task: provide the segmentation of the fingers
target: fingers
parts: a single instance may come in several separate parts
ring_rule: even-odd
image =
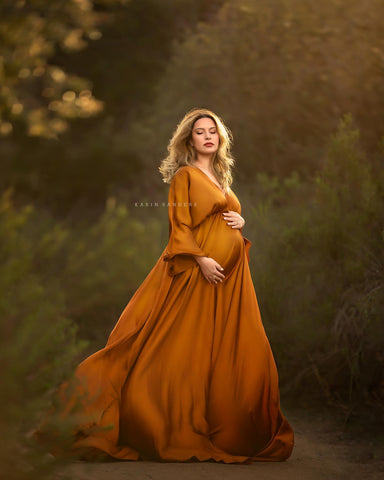
[[[218,282],[222,283],[222,282],[225,277],[222,273],[218,272],[216,272],[212,274],[207,274],[205,277],[208,282],[212,284],[217,284]]]
[[[213,282],[216,284],[219,282],[222,283],[223,279],[224,281],[225,276],[219,273],[214,274],[212,277],[211,276]]]
[[[228,211],[230,212],[223,212],[223,218],[226,222],[227,220],[227,225],[232,227],[233,228],[242,228],[242,227],[245,222],[243,224],[243,218],[236,212]]]
[[[209,260],[208,265],[203,268],[201,268],[204,278],[211,284],[217,284],[219,281],[220,283],[224,280],[225,276],[222,272],[224,271],[224,269],[218,262],[211,258],[209,258]]]
[[[238,213],[236,212],[224,212],[223,215],[224,220],[227,222],[227,225],[237,225],[240,219],[240,217]]]
[[[225,276],[222,272],[224,269],[220,266],[216,267],[216,269],[217,269],[214,275],[217,277],[215,278],[219,277],[220,279],[224,279],[225,277]]]
[[[216,284],[219,283],[217,282],[222,283],[223,280],[218,278],[217,276],[213,277],[208,277],[207,279],[210,284]]]
[[[223,279],[224,281],[225,276],[222,272],[223,268],[218,263],[215,265],[216,269],[213,273],[208,274],[206,278],[209,282],[210,283],[217,284],[218,282],[222,283]]]
[[[218,283],[218,279],[217,281],[216,277],[210,276],[206,276],[208,277],[205,277],[207,281],[211,284],[216,284]]]

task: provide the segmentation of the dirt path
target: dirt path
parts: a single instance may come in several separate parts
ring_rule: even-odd
[[[258,462],[248,465],[219,464],[214,462],[169,463],[145,462],[108,462],[104,463],[74,462],[52,477],[52,480],[61,480],[65,478],[72,480],[194,480],[202,479],[217,480],[363,480],[384,480],[384,447],[375,442],[353,440],[342,434],[340,426],[326,415],[312,415],[301,413],[286,413],[295,432],[296,445],[289,461],[276,463]]]

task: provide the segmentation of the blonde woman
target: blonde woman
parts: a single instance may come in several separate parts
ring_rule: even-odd
[[[206,109],[192,109],[180,122],[168,146],[169,155],[163,161],[159,169],[165,182],[169,184],[169,242],[156,264],[128,303],[103,349],[84,360],[76,369],[77,388],[70,395],[64,383],[58,393],[68,413],[76,400],[86,395],[82,401],[72,448],[84,456],[100,453],[117,459],[170,461],[207,460],[229,463],[249,463],[253,461],[283,461],[291,455],[294,441],[292,429],[280,410],[277,370],[271,349],[262,324],[248,263],[251,242],[241,235],[245,223],[238,198],[231,189],[233,160],[230,151],[232,136],[218,115]]]

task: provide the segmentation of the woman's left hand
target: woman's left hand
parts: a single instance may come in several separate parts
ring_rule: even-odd
[[[231,226],[232,228],[236,228],[240,229],[244,226],[245,222],[245,219],[238,213],[234,211],[230,211],[228,212],[224,212],[223,215],[224,220],[227,221],[227,225]]]

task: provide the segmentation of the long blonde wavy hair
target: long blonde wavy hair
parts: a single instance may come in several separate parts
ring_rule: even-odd
[[[193,162],[196,158],[196,153],[190,144],[193,128],[196,121],[201,118],[211,118],[215,123],[219,137],[219,148],[215,153],[213,159],[213,168],[219,182],[224,190],[228,191],[233,181],[231,169],[235,163],[231,153],[231,148],[233,140],[232,133],[225,125],[221,118],[210,110],[202,108],[192,108],[184,117],[177,126],[169,143],[167,148],[168,152],[168,156],[162,160],[159,170],[165,183],[171,183],[173,177],[177,170],[183,166],[192,166]]]

